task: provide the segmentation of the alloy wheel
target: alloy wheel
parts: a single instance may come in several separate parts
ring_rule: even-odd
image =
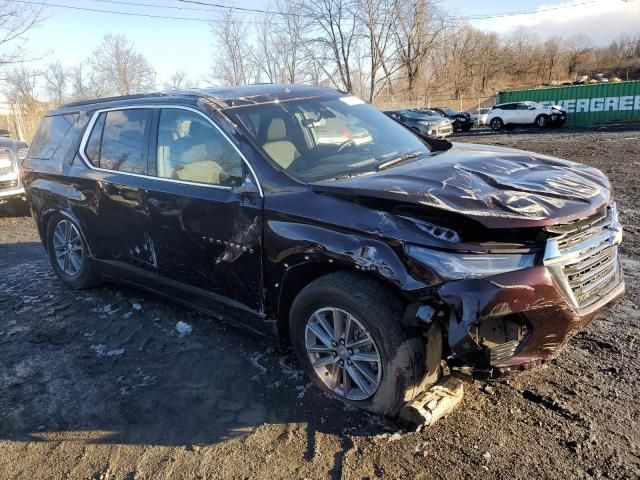
[[[314,312],[307,322],[305,333],[305,346],[311,363],[316,373],[323,383],[336,394],[350,400],[363,400],[372,396],[379,387],[382,376],[382,365],[380,353],[370,333],[357,319],[347,312],[338,308],[323,308]]]
[[[84,253],[82,240],[79,232],[76,226],[68,220],[61,220],[55,227],[53,235],[53,246],[56,260],[59,267],[66,275],[73,276],[77,275],[81,269],[83,256]]]

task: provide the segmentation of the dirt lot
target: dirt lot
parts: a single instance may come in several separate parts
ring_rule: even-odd
[[[623,256],[628,290],[625,299],[579,334],[558,359],[545,369],[529,372],[504,383],[471,383],[460,408],[427,432],[395,434],[399,427],[378,417],[347,409],[310,387],[291,356],[274,350],[267,340],[135,290],[114,286],[81,292],[66,290],[51,272],[30,218],[0,217],[0,478],[178,479],[183,478],[470,478],[640,478],[640,356],[639,352],[640,328],[640,130],[489,134],[477,133],[459,137],[461,141],[506,145],[559,156],[601,168],[612,180],[626,231]]]

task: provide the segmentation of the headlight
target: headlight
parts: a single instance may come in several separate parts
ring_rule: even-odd
[[[427,121],[423,121],[421,120],[416,122],[422,125],[424,125],[428,127],[431,126],[431,123]]]
[[[28,152],[29,148],[27,147],[25,148],[21,148],[17,150],[17,155],[19,160],[23,160],[26,159]]]
[[[404,250],[410,257],[432,269],[444,280],[451,280],[469,278],[479,278],[531,267],[535,265],[535,254],[486,254],[460,253],[440,251],[408,244]]]

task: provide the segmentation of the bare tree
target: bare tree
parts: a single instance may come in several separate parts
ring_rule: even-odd
[[[396,28],[396,40],[399,52],[399,59],[402,65],[409,95],[412,95],[417,81],[424,67],[426,58],[430,51],[442,42],[446,29],[445,18],[438,9],[435,0],[404,0],[397,5],[398,12],[396,16],[398,22]]]
[[[354,0],[298,0],[296,7],[297,11],[307,19],[304,29],[304,34],[299,38],[300,44],[332,83],[336,87],[352,93],[354,86],[352,67],[355,62],[354,56],[357,55],[357,43],[361,23],[356,4]]]
[[[163,84],[163,88],[166,90],[181,90],[193,88],[197,88],[197,82],[190,80],[185,72],[181,71],[177,71],[170,77],[169,81]]]
[[[577,74],[578,68],[586,53],[592,49],[591,40],[587,35],[581,34],[576,34],[567,39],[565,43],[566,47],[567,65],[568,74],[573,75]]]
[[[553,74],[562,57],[563,52],[562,49],[562,38],[558,36],[552,36],[544,42],[542,50],[543,59],[544,65],[548,74],[548,82],[551,82]]]
[[[519,27],[504,39],[505,44],[505,48],[508,53],[508,59],[505,66],[506,71],[512,72],[512,75],[517,83],[523,82],[535,69],[537,65],[536,57],[539,40],[538,36],[525,27]]]
[[[391,93],[391,80],[398,67],[397,45],[394,40],[395,31],[398,20],[396,16],[399,11],[399,3],[403,0],[360,0],[358,7],[360,16],[364,25],[365,33],[364,35],[367,43],[367,55],[370,62],[368,75],[369,79],[368,92],[368,101],[373,101],[384,87],[388,87]]]
[[[51,100],[58,106],[62,104],[65,98],[70,74],[59,61],[49,63],[43,73],[43,77],[45,85],[44,88]]]
[[[231,9],[225,9],[210,25],[216,49],[216,57],[213,62],[211,75],[213,83],[222,83],[228,85],[241,85],[251,83],[255,77],[255,72],[252,49],[248,39],[249,34],[247,24]]]
[[[6,82],[7,86],[5,92],[7,97],[14,102],[19,102],[26,105],[34,103],[38,100],[36,93],[41,73],[33,69],[23,66],[12,69],[6,76]]]
[[[94,52],[90,62],[92,70],[109,94],[125,95],[149,91],[154,88],[156,73],[143,55],[136,52],[133,44],[123,35],[106,34],[102,43]]]
[[[0,0],[0,67],[20,62],[24,59],[25,47],[25,34],[36,25],[43,20],[43,13],[42,6],[29,4],[7,0]]]

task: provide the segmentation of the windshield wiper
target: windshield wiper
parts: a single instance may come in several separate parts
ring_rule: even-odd
[[[380,171],[408,160],[423,155],[423,152],[419,151],[415,151],[405,154],[401,155],[397,157],[387,161],[377,166],[377,171]]]

